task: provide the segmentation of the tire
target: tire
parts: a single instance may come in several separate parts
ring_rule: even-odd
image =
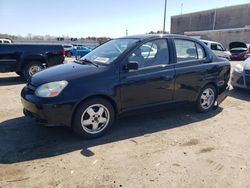
[[[15,73],[21,77],[24,77],[23,72],[19,71],[18,71]]]
[[[40,71],[44,68],[41,62],[32,62],[28,63],[24,68],[23,71],[23,75],[26,80],[28,80],[31,76]]]
[[[214,108],[217,97],[217,92],[214,86],[212,85],[208,85],[203,88],[198,96],[197,100],[196,101],[196,108],[198,112],[205,113],[210,111]]]
[[[115,119],[115,114],[114,109],[110,102],[102,98],[96,98],[88,100],[80,105],[77,109],[75,114],[73,118],[73,123],[72,127],[75,133],[85,138],[96,138],[101,136],[107,132],[113,124]]]
[[[72,53],[71,52],[67,52],[66,55],[67,57],[71,57],[72,55]]]

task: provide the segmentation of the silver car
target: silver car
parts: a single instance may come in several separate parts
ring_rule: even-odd
[[[219,57],[225,58],[229,60],[230,60],[231,53],[227,50],[226,49],[221,43],[213,41],[205,40],[200,40],[205,43],[208,47],[209,48]]]
[[[232,74],[231,83],[231,85],[235,88],[241,88],[250,89],[250,58],[249,58],[244,61],[236,66]]]

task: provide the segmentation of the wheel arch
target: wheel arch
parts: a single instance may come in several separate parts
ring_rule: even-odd
[[[207,83],[202,87],[201,87],[198,94],[196,98],[197,101],[198,98],[200,93],[206,86],[211,85],[216,89],[216,99],[217,99],[219,91],[219,89],[218,85],[214,82],[212,82],[212,81]]]
[[[21,70],[30,63],[35,62],[40,62],[42,64],[47,64],[47,62],[45,58],[46,57],[44,57],[41,55],[31,55],[24,57],[21,61],[20,66],[20,70]]]
[[[107,100],[109,103],[110,101],[110,103],[114,109],[115,115],[115,119],[119,111],[118,105],[113,98],[107,95],[103,94],[97,94],[95,95],[94,95],[87,97],[83,99],[75,105],[75,106],[72,111],[70,123],[71,123],[71,127],[72,126],[74,118],[74,116],[78,108],[85,102],[92,99],[97,98],[101,98]]]

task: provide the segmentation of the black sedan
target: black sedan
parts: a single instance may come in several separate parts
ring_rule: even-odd
[[[146,107],[153,107],[157,105],[181,102],[191,102],[195,104],[196,109],[200,112],[208,112],[218,105],[226,98],[228,89],[228,83],[230,75],[230,64],[227,60],[216,57],[202,42],[188,37],[176,35],[141,35],[115,39],[110,41],[100,46],[79,60],[74,62],[53,67],[35,74],[29,81],[25,88],[21,91],[21,97],[25,115],[30,116],[49,125],[53,125],[60,124],[71,127],[74,131],[84,137],[91,138],[103,135],[111,126],[119,115],[125,112]]]

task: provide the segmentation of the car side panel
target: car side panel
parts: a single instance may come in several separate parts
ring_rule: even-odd
[[[191,63],[176,64],[176,71],[175,94],[175,100],[178,101],[194,101],[197,99],[198,95],[203,87],[208,84],[210,83],[215,85],[215,86],[219,93],[221,87],[221,91],[225,89],[226,89],[230,74],[230,67],[229,62],[225,61],[225,62],[221,61],[219,62],[199,63],[189,62]]]
[[[1,44],[0,47],[0,72],[4,72],[15,71],[21,54],[16,47],[11,44]]]
[[[124,73],[121,74],[121,101],[123,110],[131,108],[136,108],[140,106],[153,104],[163,102],[168,102],[173,100],[174,86],[174,74],[175,74],[173,65],[167,65],[165,66],[160,66],[150,67],[145,69]]]
[[[64,58],[62,51],[62,46],[58,45],[46,45],[14,44],[1,44],[0,47],[0,72],[2,72],[21,71],[24,66],[31,61],[38,61],[47,65],[45,66],[51,66],[59,64],[63,64]]]

